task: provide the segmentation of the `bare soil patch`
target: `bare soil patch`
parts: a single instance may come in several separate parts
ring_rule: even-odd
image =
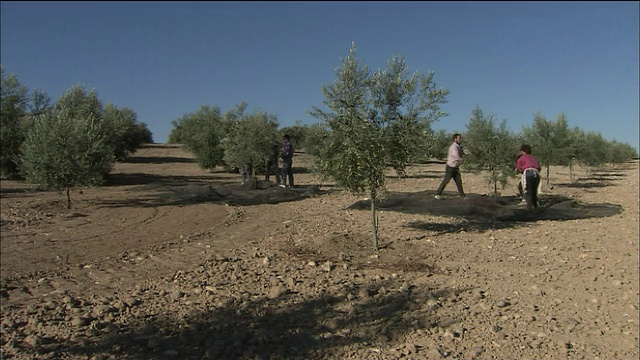
[[[379,203],[380,252],[373,253],[368,199],[344,193],[307,172],[303,153],[293,158],[297,188],[278,188],[269,183],[241,184],[238,175],[199,169],[192,156],[176,145],[156,144],[141,149],[127,162],[117,164],[107,186],[72,191],[73,209],[65,210],[66,200],[56,191],[34,191],[27,183],[1,181],[2,358],[13,359],[611,359],[638,359],[638,187],[638,161],[590,172],[577,168],[578,180],[570,183],[568,168],[552,167],[550,185],[544,187],[540,207],[530,212],[520,206],[513,183],[498,197],[492,196],[483,174],[462,173],[467,198],[457,198],[454,184],[448,185],[441,201],[432,198],[445,170],[438,162],[411,167],[408,178],[398,179],[390,173],[387,199]]]

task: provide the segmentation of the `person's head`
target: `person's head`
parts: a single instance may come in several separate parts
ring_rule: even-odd
[[[453,142],[459,143],[461,140],[461,135],[458,133],[454,133],[456,134],[453,134],[452,138]]]
[[[287,134],[286,133],[283,137],[284,140],[288,142],[290,141],[290,136]]]
[[[520,152],[528,154],[531,154],[531,146],[526,144],[523,144],[520,148]]]

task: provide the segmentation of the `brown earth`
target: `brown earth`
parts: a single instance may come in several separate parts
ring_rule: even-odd
[[[368,200],[345,193],[307,172],[304,154],[295,156],[296,188],[281,188],[262,182],[240,185],[238,175],[200,169],[189,154],[174,145],[156,144],[141,149],[125,163],[117,163],[107,186],[71,191],[72,210],[57,191],[34,191],[26,184],[9,180],[1,182],[2,359],[539,359],[638,359],[639,300],[638,281],[638,161],[590,172],[577,168],[575,182],[570,182],[568,168],[552,167],[550,185],[543,187],[540,209],[524,210],[515,197],[515,183],[509,185],[498,199],[482,174],[462,173],[467,198],[458,198],[451,182],[440,201],[432,198],[445,166],[436,162],[412,167],[407,178],[388,177],[388,199],[379,204],[379,252],[373,250]]]

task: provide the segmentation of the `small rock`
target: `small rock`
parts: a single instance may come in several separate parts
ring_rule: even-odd
[[[329,260],[322,265],[321,269],[326,272],[331,272],[335,266],[336,265],[332,264]]]
[[[83,327],[88,325],[90,320],[84,317],[78,316],[72,319],[71,324],[75,327]]]
[[[276,285],[278,286],[273,286],[270,290],[268,296],[271,299],[273,299],[277,298],[286,293],[287,289],[284,286],[280,285]]]

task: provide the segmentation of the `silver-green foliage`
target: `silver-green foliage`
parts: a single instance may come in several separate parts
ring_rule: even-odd
[[[175,127],[171,134],[175,140],[184,145],[186,149],[194,154],[200,167],[206,169],[212,169],[216,166],[222,164],[223,160],[224,150],[221,145],[221,140],[225,135],[228,127],[227,122],[222,117],[220,108],[216,106],[209,106],[203,105],[196,112],[185,115],[173,122]]]
[[[54,106],[55,110],[62,112],[64,112],[66,117],[74,119],[93,119],[96,121],[101,121],[104,109],[102,101],[99,98],[96,90],[92,88],[89,92],[81,84],[76,84],[69,89],[59,98]]]
[[[608,152],[608,143],[599,132],[591,131],[586,132],[582,131],[578,131],[575,133],[576,149],[576,156],[578,163],[579,163],[588,168],[593,168],[602,166],[607,162],[609,153]]]
[[[309,114],[320,120],[327,131],[320,148],[316,150],[318,154],[315,165],[321,177],[331,179],[352,193],[370,193],[374,246],[377,250],[377,233],[376,200],[385,198],[385,172],[388,162],[400,174],[419,152],[425,139],[424,134],[429,124],[444,115],[439,106],[445,101],[448,90],[436,88],[433,82],[433,71],[426,75],[416,72],[411,76],[402,56],[394,56],[387,63],[387,68],[371,74],[367,65],[355,56],[355,46],[353,43],[347,57],[341,59],[341,66],[335,69],[336,78],[333,83],[320,87],[326,99],[322,102],[328,110],[314,106]]]
[[[104,108],[103,114],[100,123],[101,131],[105,134],[106,140],[106,145],[112,149],[116,160],[120,162],[124,160],[138,149],[144,142],[142,129],[138,122],[136,113],[132,110],[126,107],[121,109],[112,104],[107,104]]]
[[[224,161],[228,166],[240,168],[247,165],[251,165],[254,177],[257,170],[265,170],[265,165],[271,154],[274,140],[277,140],[277,135],[278,121],[276,116],[262,111],[258,111],[251,114],[243,114],[234,120],[221,144],[224,151]]]
[[[305,134],[304,141],[301,146],[307,153],[313,157],[318,157],[320,153],[321,149],[325,147],[324,144],[328,136],[328,130],[321,124],[316,123],[309,126]]]
[[[480,108],[476,107],[472,112],[472,116],[466,126],[467,130],[464,136],[464,150],[466,154],[463,161],[463,168],[475,172],[484,171],[488,172],[487,179],[488,183],[493,186],[494,194],[498,195],[498,184],[504,189],[509,179],[514,177],[515,173],[515,163],[518,146],[515,135],[510,132],[507,128],[505,119],[497,124],[494,116],[485,116]]]
[[[532,147],[532,153],[536,158],[545,170],[547,185],[550,181],[550,165],[569,165],[571,160],[575,153],[576,144],[575,143],[576,139],[572,136],[572,131],[569,129],[566,115],[562,113],[558,114],[556,120],[552,121],[547,120],[540,112],[536,112],[532,126],[523,126],[522,140]]]
[[[433,130],[429,131],[427,135],[429,138],[427,151],[425,152],[423,160],[427,160],[433,158],[442,160],[447,159],[448,149],[452,142],[451,135],[447,133],[445,129],[441,129],[437,131]]]
[[[37,184],[46,189],[67,190],[67,206],[71,208],[71,201],[69,195],[69,189],[76,186],[84,186],[99,185],[103,183],[112,166],[114,159],[112,151],[105,143],[105,137],[96,119],[92,116],[88,118],[76,118],[77,113],[64,108],[41,115],[34,119],[33,126],[27,133],[26,138],[21,147],[21,156],[20,171],[27,181]]]
[[[27,104],[27,88],[20,83],[16,76],[12,74],[5,76],[4,68],[0,67],[0,87],[1,91],[0,106],[0,174],[3,178],[17,175],[18,169],[17,165],[20,146],[24,139],[24,133],[22,125],[22,120],[25,116]]]

